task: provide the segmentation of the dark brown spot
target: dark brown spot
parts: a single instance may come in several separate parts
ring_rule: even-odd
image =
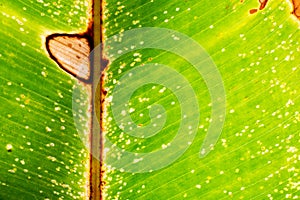
[[[251,14],[253,14],[257,12],[259,10],[257,9],[250,9],[249,12]]]
[[[251,14],[253,14],[257,12],[259,10],[257,9],[262,10],[266,7],[268,0],[259,0],[260,5],[258,9],[254,8],[255,9],[250,9],[249,12]]]
[[[102,89],[102,93],[105,97],[107,93],[107,91],[106,90]]]
[[[101,58],[100,61],[101,69],[102,71],[108,66],[109,62],[109,60],[105,58]]]

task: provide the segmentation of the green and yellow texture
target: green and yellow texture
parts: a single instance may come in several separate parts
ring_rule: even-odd
[[[88,163],[89,155],[87,150],[80,138],[74,125],[72,110],[72,93],[75,80],[61,70],[49,57],[45,47],[45,38],[48,34],[70,32],[82,32],[86,29],[88,17],[88,1],[54,1],[50,0],[18,1],[10,1],[0,0],[0,7],[0,91],[1,95],[0,100],[1,119],[0,126],[0,199],[6,200],[15,199],[83,199],[87,197],[88,171]]]
[[[204,1],[183,0],[165,1],[161,0],[137,1],[107,1],[105,16],[106,38],[135,28],[150,27],[168,28],[185,34],[198,42],[208,52],[221,73],[226,91],[226,118],[223,131],[214,149],[205,158],[199,159],[199,149],[207,132],[211,119],[210,112],[211,100],[204,81],[187,61],[169,52],[153,49],[144,49],[126,54],[112,63],[107,72],[106,87],[108,91],[107,101],[118,97],[113,95],[113,90],[121,77],[135,67],[146,64],[157,63],[168,65],[177,71],[189,81],[197,95],[200,108],[200,122],[196,138],[184,155],[171,165],[159,170],[146,173],[130,173],[107,164],[105,178],[107,184],[104,192],[107,199],[270,199],[299,198],[299,129],[300,125],[299,94],[299,60],[300,56],[299,39],[299,22],[291,13],[293,9],[289,1],[269,1],[266,7],[254,14],[248,13],[251,9],[259,7],[259,2],[254,0],[241,1],[237,0],[215,1],[204,0]],[[140,126],[147,126],[151,122],[148,109],[154,104],[162,104],[166,110],[168,117],[164,128],[156,135],[147,139],[135,138],[127,134],[118,127],[111,110],[111,106],[108,102],[106,121],[106,137],[121,148],[131,152],[144,153],[166,148],[176,134],[180,123],[180,106],[171,92],[162,86],[153,84],[148,84],[135,91],[128,105],[128,111],[134,122]],[[162,162],[163,157],[158,157],[156,162]],[[164,36],[156,36],[159,41]]]
[[[176,0],[122,1],[107,0],[104,15],[105,38],[107,38],[130,29],[145,27],[156,27],[172,29],[187,35],[196,41],[208,52],[221,73],[226,91],[226,118],[223,131],[214,149],[205,158],[199,159],[199,150],[211,121],[210,109],[211,101],[205,82],[189,63],[178,55],[156,49],[145,49],[129,53],[112,62],[107,71],[105,87],[108,91],[106,102],[110,101],[115,85],[124,74],[138,65],[154,63],[161,63],[172,67],[188,80],[196,93],[200,109],[200,122],[195,140],[191,144],[188,150],[175,162],[165,168],[147,173],[135,174],[106,166],[104,199],[270,199],[299,198],[299,130],[300,116],[299,83],[300,79],[299,64],[300,51],[299,44],[299,22],[291,13],[292,7],[289,1],[269,1],[266,7],[254,14],[249,14],[250,9],[258,7],[258,2],[254,0],[241,1],[237,0],[213,1]],[[88,18],[87,10],[89,5],[87,1],[1,1],[0,5],[1,19],[0,40],[1,122],[0,137],[1,161],[0,174],[0,199],[87,199],[88,170],[88,151],[80,138],[73,121],[72,108],[72,92],[76,81],[57,67],[55,63],[49,59],[44,44],[46,35],[54,33],[76,33],[85,31]],[[157,84],[148,84],[135,91],[128,105],[133,121],[140,126],[145,126],[151,123],[148,110],[149,106],[157,103],[163,105],[168,116],[165,127],[156,135],[147,139],[135,138],[122,131],[115,122],[108,102],[105,118],[105,137],[127,151],[144,153],[166,148],[175,135],[180,122],[180,106],[171,91]]]

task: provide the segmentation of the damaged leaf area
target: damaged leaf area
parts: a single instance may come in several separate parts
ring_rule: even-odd
[[[254,8],[256,9],[253,9],[249,10],[249,13],[252,14],[256,13],[258,10],[262,10],[266,7],[268,0],[259,0],[260,5],[258,9]]]
[[[296,0],[289,0],[290,4],[293,9],[291,13],[296,16],[299,20],[300,14],[300,10],[299,5],[300,7],[300,1]],[[260,5],[258,9],[257,8],[251,9],[249,11],[250,14],[254,14],[255,13],[259,10],[263,10],[266,6],[268,2],[268,0],[259,0]]]
[[[91,45],[92,45],[88,36],[80,35],[56,34],[52,34],[46,38],[46,47],[48,52],[50,56],[61,68],[75,77],[80,80],[85,81],[89,81],[91,77],[90,63],[89,59],[89,55],[91,51]]]
[[[292,6],[293,4],[293,9],[292,14],[294,14],[299,20],[300,16],[300,1],[298,0],[291,0]]]

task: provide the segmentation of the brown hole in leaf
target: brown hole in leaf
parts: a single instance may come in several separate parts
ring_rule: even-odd
[[[68,73],[72,75],[81,81],[85,82],[89,82],[91,78],[91,67],[89,58],[92,46],[91,38],[87,35],[75,34],[53,34],[46,37],[46,47],[48,52],[50,56],[59,66],[61,68]]]

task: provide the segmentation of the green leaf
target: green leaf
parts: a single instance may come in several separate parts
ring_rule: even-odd
[[[259,7],[259,1],[207,1],[181,1],[177,0],[169,1],[157,0],[147,1],[107,1],[105,18],[106,56],[112,61],[106,72],[105,87],[107,91],[105,120],[105,179],[107,183],[104,191],[105,199],[268,199],[299,198],[299,124],[300,120],[299,101],[299,23],[291,13],[291,2],[269,1],[265,8],[254,14],[248,13],[251,9]],[[223,81],[226,95],[226,116],[223,129],[215,145],[203,157],[199,156],[204,139],[211,136],[209,125],[219,119],[213,113],[214,102],[212,93],[216,89],[208,84],[218,78],[213,70],[210,76],[203,76],[187,58],[170,50],[183,50],[176,46],[182,37],[177,37],[176,33],[185,35],[199,44],[209,56],[204,58],[213,60]],[[189,82],[183,90],[189,95],[187,87],[192,87],[199,107],[192,110],[183,103],[179,103],[183,98],[171,89],[162,85],[169,82],[176,86],[181,80],[168,72],[164,66],[172,70]],[[182,142],[172,146],[182,122],[186,123],[182,114],[185,110],[192,121],[199,120],[197,126],[190,127],[196,137],[187,143],[186,138],[182,136]],[[183,53],[197,56],[198,51],[185,40],[187,47]],[[156,155],[139,166],[139,163],[153,155],[152,152],[161,152],[168,148],[173,150],[167,154]],[[169,33],[174,33],[174,43],[168,41],[169,35],[157,28],[169,29]],[[175,152],[183,150],[187,144],[188,149],[173,161]],[[154,27],[155,31],[150,36],[144,27]],[[208,144],[213,142],[219,134],[215,134]],[[158,45],[170,46],[167,48],[154,48]],[[187,96],[186,101],[193,103],[191,96]],[[137,27],[141,34],[133,34]],[[188,138],[190,130],[185,130]],[[199,113],[201,118],[195,119]],[[132,153],[132,157],[128,156],[128,152]],[[208,65],[202,65],[206,70]],[[152,83],[149,78],[154,78]]]
[[[249,10],[259,7],[259,2],[253,0],[249,1],[181,1],[177,0],[169,1],[155,0],[147,1],[120,1],[108,0],[104,11],[105,43],[105,54],[111,62],[110,67],[106,72],[105,87],[107,92],[104,117],[105,145],[105,176],[106,186],[103,192],[106,199],[264,199],[299,198],[299,153],[299,73],[298,22],[292,11],[290,3],[270,1],[265,8],[251,15]],[[84,88],[77,90],[78,82],[61,70],[50,59],[45,48],[45,37],[53,33],[77,33],[85,31],[87,24],[88,1],[12,1],[0,2],[1,11],[0,50],[1,112],[0,147],[1,151],[0,186],[0,199],[83,199],[88,198],[89,158],[84,136],[86,116],[79,115],[79,125],[76,116],[73,120],[74,100],[83,108],[74,110],[85,113],[88,96],[83,92]]]
[[[72,94],[75,81],[60,69],[49,57],[45,47],[45,39],[47,35],[57,32],[82,32],[86,30],[88,16],[87,11],[89,5],[87,1],[15,1],[0,1],[0,18],[1,22],[0,37],[0,88],[1,94],[0,103],[1,107],[0,138],[0,199],[83,199],[87,197],[87,187],[89,179],[89,154],[74,125],[72,109]]]

